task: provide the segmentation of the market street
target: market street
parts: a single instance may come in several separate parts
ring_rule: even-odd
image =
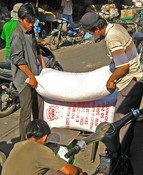
[[[85,72],[93,70],[108,64],[110,63],[110,59],[107,57],[107,53],[105,44],[104,40],[99,43],[89,43],[78,45],[65,47],[54,51],[54,53],[57,59],[64,69],[64,71],[73,72]],[[0,141],[1,139],[0,145],[0,149],[4,151],[7,155],[11,149],[18,138],[18,124],[19,110],[9,116],[0,119]],[[143,127],[142,122],[138,122],[136,126],[135,135],[135,136],[131,150],[131,158],[135,172],[135,175],[140,174],[142,173],[143,167],[141,166],[142,160],[143,148],[142,133]],[[89,145],[85,152],[82,152],[77,155],[77,165],[82,167],[81,168],[90,174],[92,174],[95,170],[96,166],[98,165],[98,161],[99,153],[97,153],[96,159],[97,160],[93,163],[90,162],[91,150],[91,145]],[[0,50],[0,61],[3,61],[3,57],[4,50]],[[102,148],[102,145],[98,147]],[[100,152],[100,149],[98,149],[99,151]]]

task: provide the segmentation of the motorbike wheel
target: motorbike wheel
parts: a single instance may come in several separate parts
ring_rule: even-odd
[[[59,36],[58,38],[58,35],[54,35],[56,36],[52,35],[49,39],[49,47],[51,50],[55,50],[59,48],[62,42],[61,43],[62,39],[60,42]]]
[[[80,31],[79,36],[78,34],[78,39],[76,39],[74,40],[74,44],[79,44],[84,43],[85,39],[84,35],[85,37],[85,32],[84,31]],[[75,38],[76,38],[76,37],[75,36]]]
[[[16,99],[19,97],[11,96],[11,94],[9,94],[9,88],[10,84],[6,82],[7,83],[1,83],[0,86],[0,118],[4,117],[9,115],[18,109],[18,107],[16,101]]]
[[[80,35],[81,39],[81,43],[83,43],[85,40],[84,36],[85,38],[85,32],[83,31],[82,30]]]

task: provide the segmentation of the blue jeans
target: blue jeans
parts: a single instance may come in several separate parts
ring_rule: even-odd
[[[64,14],[61,16],[66,19],[67,21],[68,19],[69,24],[73,24],[73,19],[72,15],[68,15]]]
[[[43,56],[43,58],[47,68],[49,68],[50,64],[50,59],[47,57]],[[42,71],[42,67],[38,59],[37,60],[37,64],[39,69],[39,73]]]
[[[11,62],[10,57],[7,57],[6,60],[6,62]]]

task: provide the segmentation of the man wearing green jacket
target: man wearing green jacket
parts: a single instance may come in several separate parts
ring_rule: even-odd
[[[6,45],[5,57],[6,61],[6,62],[10,62],[10,58],[9,60],[10,54],[10,38],[12,33],[16,26],[18,21],[18,17],[17,14],[19,9],[22,4],[23,3],[18,3],[13,6],[13,10],[11,12],[11,20],[7,22],[4,24],[1,36],[1,39],[5,41]]]

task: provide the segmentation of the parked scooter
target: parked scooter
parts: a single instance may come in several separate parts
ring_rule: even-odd
[[[94,133],[82,140],[79,140],[75,146],[65,154],[65,157],[68,158],[73,155],[78,153],[80,150],[84,150],[88,144],[100,141],[104,143],[106,147],[106,151],[104,154],[100,155],[100,161],[99,165],[93,174],[96,175],[101,174],[99,173],[106,175],[133,175],[133,169],[130,162],[128,155],[122,150],[123,143],[120,143],[119,138],[119,133],[121,128],[127,124],[132,122],[138,119],[143,113],[143,109],[140,110],[138,109],[135,110],[133,109],[121,119],[113,123],[105,122],[99,124],[96,129],[95,133]]]
[[[39,21],[39,25],[40,29],[39,36],[40,38],[45,39],[48,34],[49,36],[50,31],[51,32],[53,24],[56,22],[56,18],[54,14],[53,15],[51,11],[51,14],[46,14],[42,12],[39,12],[39,19],[38,17]]]
[[[6,62],[0,62],[0,117],[4,117],[10,114],[16,110],[20,107],[19,101],[18,92],[14,86],[12,80],[11,70],[11,66],[10,63]]]
[[[69,42],[73,44],[81,43],[84,42],[84,37],[85,33],[80,24],[76,23],[69,25],[67,20],[64,18],[59,19],[61,20],[57,20],[58,25],[59,24],[57,29],[54,29],[51,34],[51,37],[49,39],[49,47],[51,50],[55,50],[61,47],[65,42]]]
[[[12,81],[11,68],[11,64],[7,62],[0,62],[0,117],[4,117],[12,113],[17,110],[20,106],[19,97],[18,92],[14,86]],[[48,68],[52,68],[58,70],[63,71],[63,69],[61,65],[60,65],[58,61],[56,61],[54,54],[46,47],[41,47],[42,53],[42,55],[48,57],[49,61],[49,65],[47,65]]]

